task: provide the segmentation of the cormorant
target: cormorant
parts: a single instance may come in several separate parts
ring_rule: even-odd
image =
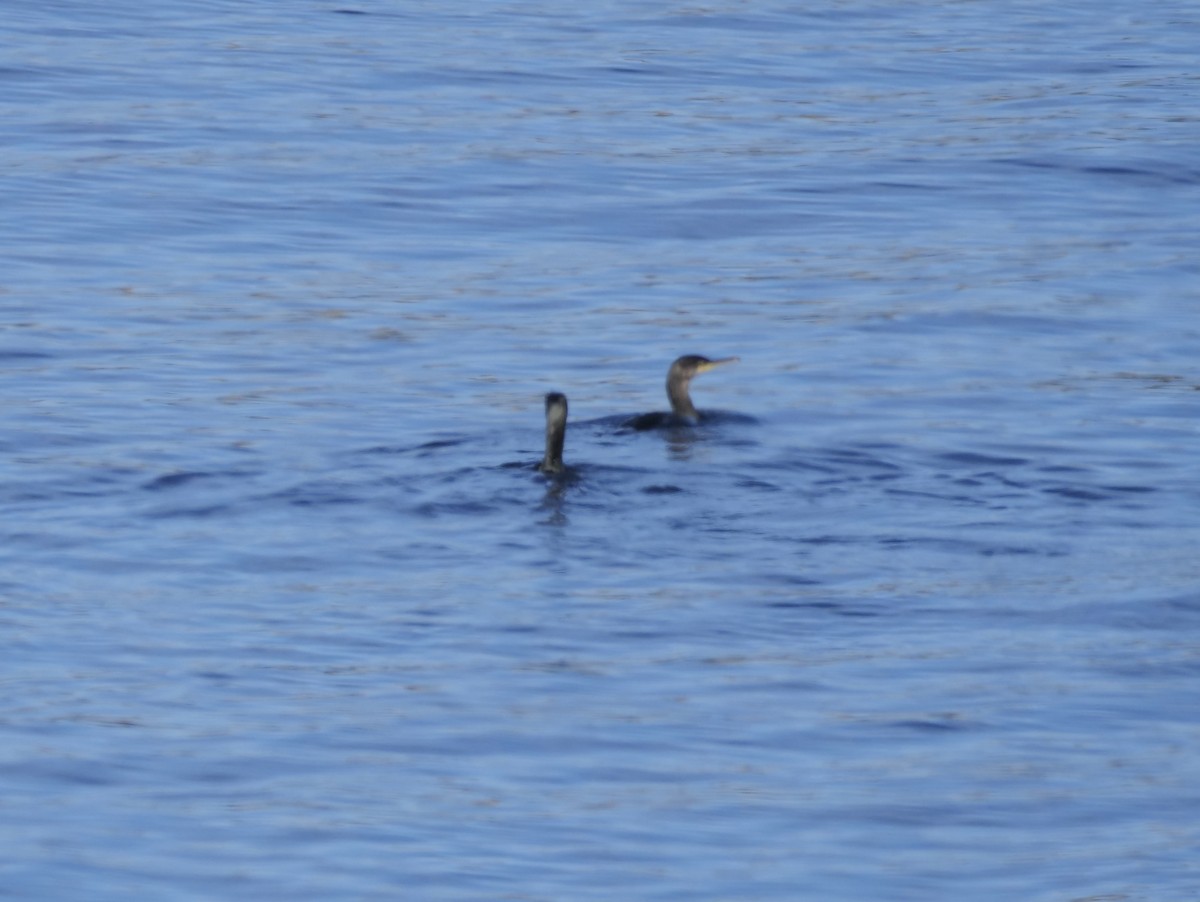
[[[552,475],[562,473],[565,468],[562,458],[565,438],[568,409],[567,398],[562,393],[552,392],[545,395],[546,437],[544,458],[537,468],[541,472]]]
[[[656,412],[639,415],[627,421],[624,425],[635,430],[646,430],[672,425],[695,425],[701,418],[690,397],[689,388],[692,379],[698,374],[726,364],[737,362],[739,358],[733,357],[712,360],[699,355],[685,355],[678,358],[672,363],[667,375],[666,388],[671,407],[671,413]]]

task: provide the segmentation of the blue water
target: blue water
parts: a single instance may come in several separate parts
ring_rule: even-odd
[[[1200,897],[1200,465],[1197,461],[1200,190],[1200,11],[1192,4],[961,2],[688,5],[501,3],[255,4],[171,0],[153,5],[54,2],[5,12],[0,77],[4,101],[0,449],[0,896],[26,899],[933,900],[1193,902]],[[702,425],[632,435],[619,418],[663,407],[666,365],[683,352],[742,359],[695,380]],[[569,395],[568,477],[540,476],[543,393]]]

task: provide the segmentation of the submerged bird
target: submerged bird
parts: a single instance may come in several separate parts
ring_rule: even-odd
[[[694,425],[699,422],[701,415],[692,402],[689,392],[690,381],[698,374],[726,364],[737,362],[739,358],[733,357],[712,360],[699,355],[685,355],[678,358],[672,363],[667,375],[666,388],[671,407],[671,413],[658,412],[643,414],[629,420],[623,425],[636,430],[645,430],[674,425]]]
[[[565,468],[562,457],[565,439],[568,405],[565,395],[555,392],[545,394],[546,436],[544,457],[537,468],[541,472],[552,475],[562,473]]]

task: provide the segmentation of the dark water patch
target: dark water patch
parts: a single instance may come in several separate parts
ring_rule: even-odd
[[[938,459],[952,463],[961,464],[968,466],[1023,466],[1029,463],[1029,459],[1016,457],[1005,457],[975,452],[950,452],[938,455]]]
[[[833,545],[847,545],[858,544],[866,541],[863,537],[827,534],[825,535],[803,537],[797,540],[801,544],[818,546]]]
[[[798,608],[818,610],[823,611],[840,612],[846,608],[846,604],[842,602],[825,600],[796,600],[777,600],[770,602],[765,606],[786,609],[794,609]]]
[[[939,474],[938,479],[948,480],[957,485],[981,488],[997,485],[1007,488],[1015,488],[1024,489],[1029,487],[1027,483],[1016,481],[1001,473],[988,470],[980,471],[967,476],[952,476],[948,474]]]
[[[542,473],[541,468],[541,459],[536,459],[530,458],[525,461],[506,461],[501,464],[497,464],[497,469],[504,470],[521,470],[547,477],[547,479],[565,473],[568,468],[563,468],[562,473],[557,474],[551,473]]]
[[[667,495],[684,493],[687,490],[678,486],[667,484],[657,484],[644,487],[640,490],[645,494],[652,495]]]
[[[440,439],[424,442],[414,445],[381,445],[363,449],[355,453],[366,455],[413,455],[419,457],[431,457],[437,452],[465,444],[470,440],[465,437],[456,437],[454,438]]]
[[[918,192],[941,192],[954,190],[953,186],[928,183],[889,181],[872,182],[872,187],[887,191]]]
[[[852,620],[879,618],[885,614],[884,609],[855,602],[840,602],[799,599],[775,599],[763,603],[762,607],[772,610],[785,611],[812,611]],[[813,580],[810,585],[820,585],[819,581]]]
[[[393,561],[410,563],[415,559],[430,561],[435,559],[450,562],[458,559],[462,552],[461,547],[421,540],[413,540],[408,542],[401,548],[390,549],[386,548],[381,549],[377,552],[380,558]]]
[[[1059,158],[1055,159],[1012,158],[995,160],[998,165],[1050,171],[1057,171],[1076,174],[1109,177],[1122,180],[1133,180],[1152,184],[1200,186],[1200,171],[1188,167],[1157,163],[1140,166],[1104,165],[1089,164],[1076,159]]]
[[[534,662],[520,666],[518,670],[528,672],[536,672],[550,674],[584,676],[601,676],[606,673],[603,668],[567,659],[558,659],[550,661]]]
[[[1188,377],[1175,374],[1163,374],[1124,372],[1113,373],[1112,378],[1137,383],[1147,390],[1159,390],[1167,388],[1181,388],[1188,391],[1200,389],[1200,383],[1194,382]]]
[[[361,503],[366,500],[361,493],[353,493],[340,485],[309,484],[288,489],[265,496],[264,501],[275,502],[280,501],[292,506],[309,508],[351,505]]]
[[[233,503],[215,503],[204,505],[181,505],[149,511],[143,515],[152,519],[208,519],[231,515],[238,506]]]
[[[866,453],[849,449],[830,449],[819,453],[821,457],[835,463],[840,466],[847,466],[886,470],[896,473],[900,472],[904,469],[899,465]]]
[[[849,447],[857,449],[862,449],[866,452],[874,454],[881,451],[899,452],[905,450],[905,446],[896,442],[879,440],[852,442]]]
[[[984,540],[975,540],[927,537],[883,536],[875,539],[879,547],[893,550],[924,549],[955,554],[967,554],[986,558],[995,557],[1061,557],[1069,553],[1063,549],[1049,546],[1043,547],[995,543]]]
[[[666,73],[667,70],[662,67],[638,66],[619,65],[601,67],[597,70],[602,74],[622,76],[626,75],[641,76]]]
[[[995,499],[989,498],[980,498],[973,496],[958,494],[950,494],[928,490],[895,488],[887,486],[884,490],[886,494],[899,497],[924,498],[959,505],[974,505],[987,506],[995,503]]]
[[[838,466],[826,463],[818,463],[806,458],[798,449],[783,459],[760,465],[764,469],[775,469],[808,473],[831,474],[838,472]]]
[[[0,349],[0,363],[7,361],[14,361],[37,360],[51,359],[53,355],[47,353],[35,351],[7,349]]]
[[[531,635],[543,632],[540,626],[532,624],[501,624],[495,628],[495,632],[504,633]]]
[[[144,490],[156,492],[178,488],[202,481],[227,478],[232,479],[245,479],[260,475],[258,471],[236,470],[228,471],[182,471],[163,475],[155,478],[142,486]]]
[[[475,516],[493,513],[498,510],[497,506],[478,501],[448,501],[446,502],[431,502],[418,505],[412,509],[414,513],[420,516],[434,519],[445,516]]]
[[[815,452],[818,463],[801,459],[788,463],[788,468],[813,469],[826,473],[841,474],[849,480],[855,470],[876,470],[877,473],[864,476],[858,473],[857,477],[873,480],[889,480],[904,473],[905,469],[900,465],[861,451],[846,449],[829,449]]]
[[[148,490],[155,491],[176,487],[200,479],[211,478],[212,474],[205,472],[180,472],[157,477],[142,487]]]
[[[781,487],[775,484],[760,480],[746,477],[738,480],[736,484],[738,488],[742,488],[766,492],[777,492],[781,490]]]
[[[1057,487],[1048,487],[1041,490],[1046,494],[1053,495],[1075,501],[1102,501],[1109,500],[1111,496],[1095,489],[1078,487],[1059,486]]]
[[[426,485],[431,486],[450,486],[468,480],[475,480],[485,485],[487,481],[486,477],[489,473],[504,469],[521,469],[534,470],[536,465],[529,461],[515,462],[511,465],[499,465],[495,467],[484,467],[468,466],[426,474],[423,478]]]
[[[509,461],[498,465],[499,469],[508,470],[517,470],[533,472],[539,472],[540,460],[527,459],[519,461]],[[552,475],[550,474],[541,474],[544,475]]]
[[[1031,483],[1016,480],[1003,474],[991,472],[983,472],[975,477],[981,486],[989,483],[1007,488],[1025,490],[1031,488]]]
[[[1077,170],[1085,174],[1105,176],[1149,182],[1156,182],[1174,185],[1200,185],[1200,172],[1183,169],[1142,168],[1129,166],[1083,166]]]
[[[974,477],[958,477],[951,480],[956,485],[967,487],[981,487],[986,483],[982,479]]]
[[[930,732],[937,733],[968,730],[970,726],[961,719],[961,715],[955,714],[945,714],[937,717],[906,719],[892,721],[889,725],[894,728],[923,732]]]
[[[1049,558],[1059,558],[1069,556],[1069,551],[1063,548],[1049,547],[1038,548],[1025,546],[1009,545],[1005,546],[979,544],[973,550],[982,557],[1029,556],[1035,556]]]

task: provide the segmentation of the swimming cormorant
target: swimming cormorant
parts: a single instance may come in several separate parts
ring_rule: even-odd
[[[713,360],[699,355],[685,355],[678,358],[672,363],[667,375],[666,388],[671,407],[671,413],[655,412],[637,416],[626,422],[625,426],[638,430],[647,430],[672,425],[695,425],[701,418],[690,397],[689,388],[692,379],[698,374],[726,364],[737,362],[739,358],[732,357]]]
[[[562,473],[565,468],[562,457],[563,453],[568,412],[567,398],[562,393],[552,392],[545,395],[546,435],[544,458],[538,466],[539,471],[550,475]]]

